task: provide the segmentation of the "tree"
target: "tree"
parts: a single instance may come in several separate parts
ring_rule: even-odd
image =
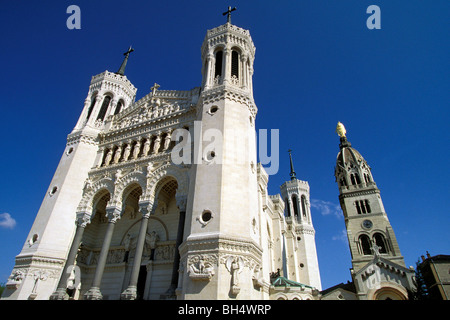
[[[416,292],[413,293],[414,300],[428,300],[429,298],[428,288],[427,288],[422,271],[421,267],[420,258],[416,263],[416,269],[415,273],[416,285],[417,287]]]

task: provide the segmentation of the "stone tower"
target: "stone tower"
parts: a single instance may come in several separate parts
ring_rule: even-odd
[[[74,128],[67,138],[67,143],[57,168],[49,186],[22,250],[16,257],[16,262],[13,272],[20,279],[20,273],[27,272],[27,276],[22,277],[20,291],[13,278],[9,281],[4,295],[14,299],[34,299],[39,291],[43,292],[51,290],[57,283],[74,236],[77,207],[81,201],[88,173],[101,155],[98,148],[98,135],[107,125],[107,118],[126,108],[134,102],[136,89],[125,75],[106,71],[98,75],[92,77],[88,92],[81,115]]]
[[[318,261],[315,242],[315,230],[313,226],[310,208],[310,195],[308,182],[297,179],[292,160],[291,150],[289,150],[291,172],[290,173],[291,179],[281,185],[281,195],[285,203],[285,220],[288,225],[286,232],[284,233],[284,237],[286,248],[286,256],[290,256],[290,259],[286,259],[285,276],[294,281],[307,284],[321,290],[321,284]]]
[[[407,298],[407,291],[413,288],[412,279],[413,271],[407,269],[393,230],[383,205],[379,190],[372,175],[370,166],[357,150],[351,147],[351,143],[347,140],[344,126],[338,122],[337,132],[340,137],[340,151],[336,159],[335,175],[339,188],[339,201],[343,211],[352,261],[352,276],[355,282],[360,299],[377,298],[381,297],[381,286],[392,286],[392,290],[397,291],[395,297]]]
[[[180,251],[184,265],[192,265],[192,270],[185,271],[182,296],[186,299],[199,297],[195,293],[201,289],[203,294],[213,299],[226,299],[239,295],[239,299],[252,299],[255,292],[251,279],[254,269],[262,265],[262,254],[256,230],[259,221],[257,175],[255,127],[256,108],[252,91],[253,62],[255,57],[255,49],[249,31],[228,23],[207,31],[201,50],[202,56],[202,88],[197,115],[197,125],[194,129],[194,160],[191,184],[193,192],[188,202],[185,232],[187,238]],[[209,275],[203,275],[196,271],[202,264],[212,265],[217,263],[218,267],[214,271],[217,275],[211,281],[203,279]]]

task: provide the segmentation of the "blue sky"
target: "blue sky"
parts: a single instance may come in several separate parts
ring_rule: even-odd
[[[334,168],[340,140],[334,131],[338,120],[345,124],[349,141],[368,161],[407,265],[413,265],[427,250],[432,254],[449,254],[449,168],[450,36],[450,1],[429,1],[317,1],[313,0],[293,1],[172,1],[60,0],[56,1],[9,1],[0,3],[1,67],[0,87],[2,118],[0,149],[0,166],[3,170],[0,188],[0,282],[5,282],[14,266],[14,258],[21,250],[66,144],[66,138],[76,123],[86,97],[91,77],[106,70],[117,71],[127,48],[131,45],[135,48],[128,63],[126,76],[138,88],[137,100],[146,95],[155,81],[163,89],[188,90],[201,84],[200,48],[207,30],[227,22],[222,13],[230,5],[239,8],[232,16],[232,23],[249,30],[257,49],[254,70],[254,96],[258,110],[256,121],[257,129],[280,129],[280,167],[278,174],[270,176],[269,189],[271,194],[279,193],[279,186],[289,178],[289,160],[287,150],[292,148],[297,178],[308,181],[311,189],[312,210],[323,289],[349,280],[351,263],[347,240],[343,238],[345,226],[338,200],[338,188],[334,178]],[[81,30],[68,30],[66,8],[73,3],[81,8]],[[374,3],[381,8],[381,30],[368,30],[366,8]]]

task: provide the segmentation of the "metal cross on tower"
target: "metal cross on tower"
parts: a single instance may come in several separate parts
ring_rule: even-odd
[[[223,16],[227,15],[227,23],[231,23],[231,12],[236,10],[236,7],[232,8],[231,7],[230,5],[228,8],[228,11],[224,12],[223,15]]]
[[[116,73],[117,74],[124,75],[125,69],[128,59],[130,53],[134,51],[134,49],[130,46],[127,52],[124,53],[125,57],[124,60],[121,65],[119,69]]]

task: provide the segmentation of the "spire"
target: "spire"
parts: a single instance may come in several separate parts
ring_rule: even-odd
[[[293,151],[290,149],[287,151],[289,152],[290,162],[290,172],[291,180],[295,180],[296,178],[296,174],[294,170],[293,162],[291,152]]]
[[[127,52],[124,53],[125,58],[124,59],[119,69],[115,74],[124,75],[125,71],[125,68],[127,64],[128,58],[130,53],[134,51],[131,46],[130,46]]]

